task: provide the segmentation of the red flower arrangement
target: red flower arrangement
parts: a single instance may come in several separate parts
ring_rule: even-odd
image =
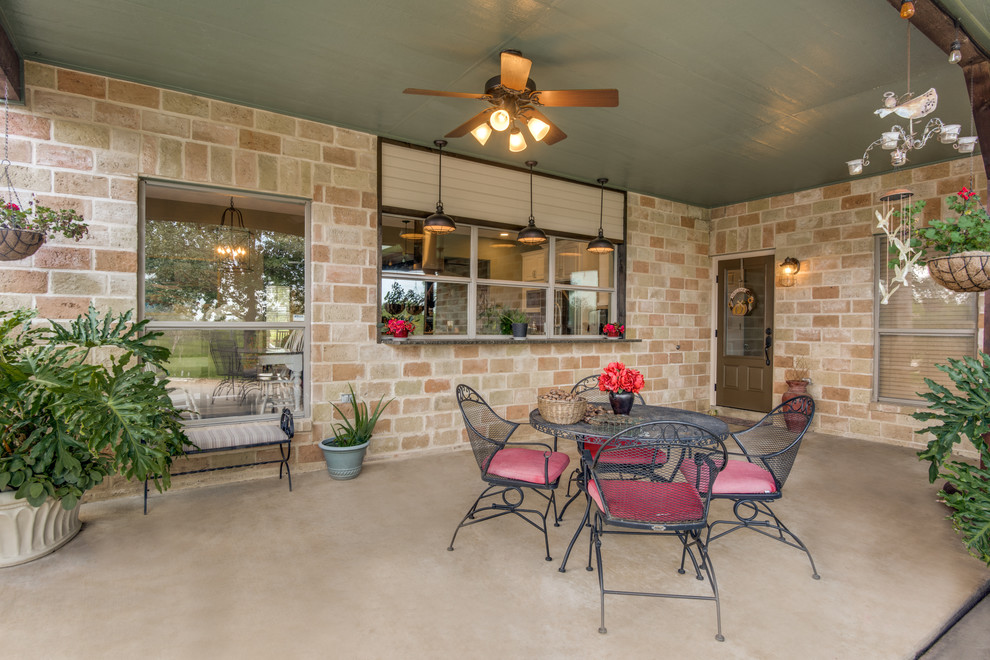
[[[645,383],[643,376],[639,371],[626,367],[623,363],[613,362],[608,364],[599,378],[599,390],[613,392],[619,394],[625,392],[637,393],[642,389]]]
[[[603,326],[602,332],[607,336],[616,336],[620,335],[624,333],[625,327],[624,325],[617,325],[610,323],[608,323]]]
[[[414,331],[415,325],[411,322],[400,319],[393,318],[388,320],[386,323],[388,336],[389,335],[400,337],[405,337],[410,332]]]

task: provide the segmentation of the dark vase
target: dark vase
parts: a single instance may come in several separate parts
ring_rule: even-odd
[[[787,380],[788,390],[782,395],[781,402],[784,404],[798,396],[807,395],[807,389],[808,383],[804,380]],[[806,419],[804,415],[789,415],[785,413],[784,417],[786,425],[791,432],[799,432],[804,425]],[[783,410],[789,410],[786,405]]]
[[[519,323],[511,323],[511,330],[514,340],[524,340],[527,336],[528,324],[524,322]]]
[[[625,392],[619,393],[609,392],[609,401],[613,411],[617,415],[629,415],[634,402],[635,396],[632,392]]]

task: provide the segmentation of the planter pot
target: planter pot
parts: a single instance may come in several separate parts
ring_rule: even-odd
[[[782,395],[781,402],[783,404],[798,396],[807,395],[807,390],[808,382],[804,380],[787,380],[788,390]],[[785,413],[784,418],[787,428],[793,432],[798,432],[805,425],[805,415],[789,415]]]
[[[15,499],[13,491],[0,492],[0,568],[25,563],[49,554],[72,539],[81,528],[79,517],[79,505],[68,511],[64,510],[58,500],[49,497],[40,507],[31,506],[25,499]]]
[[[609,401],[613,411],[617,415],[629,415],[636,396],[631,392],[627,392],[619,393],[609,392]]]
[[[392,316],[396,316],[402,312],[404,308],[404,305],[400,303],[387,303],[383,305],[383,310],[388,314]]]
[[[7,228],[0,228],[0,261],[10,261],[24,259],[34,254],[45,243],[45,236],[40,232],[28,230]]]
[[[391,335],[394,342],[395,341],[405,341],[408,337],[408,330],[402,330],[398,331]]]
[[[511,326],[512,335],[514,340],[524,340],[527,336],[528,323],[512,323]]]
[[[336,438],[329,438],[320,442],[320,448],[323,452],[326,465],[330,477],[336,480],[346,480],[355,478],[360,474],[364,458],[369,442],[351,447],[337,447],[332,444]]]
[[[619,332],[614,334],[606,334],[606,338],[612,340],[617,340],[622,338],[622,336]]]
[[[990,252],[970,251],[949,256],[932,259],[927,262],[927,267],[932,278],[944,287],[955,292],[977,292],[990,290]]]

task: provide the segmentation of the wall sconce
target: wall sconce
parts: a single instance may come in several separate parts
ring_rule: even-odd
[[[795,275],[800,271],[801,263],[798,259],[791,257],[787,257],[780,265],[781,272],[780,279],[780,286],[785,287],[792,287],[795,283]]]

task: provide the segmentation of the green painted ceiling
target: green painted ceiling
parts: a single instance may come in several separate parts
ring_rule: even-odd
[[[481,93],[486,80],[497,73],[500,50],[513,47],[534,61],[531,75],[540,89],[617,87],[619,108],[548,108],[544,112],[570,136],[554,146],[536,145],[512,155],[498,134],[483,148],[469,136],[451,141],[450,150],[521,166],[528,158],[539,161],[537,169],[591,182],[604,175],[617,187],[705,206],[714,206],[847,180],[846,160],[859,157],[867,145],[895,122],[873,116],[884,91],[907,92],[906,24],[886,0],[613,0],[289,0],[0,0],[0,19],[23,57],[332,123],[418,144],[429,144],[487,106],[482,101],[403,95],[405,87]],[[915,29],[911,32],[911,89],[918,94],[935,85],[941,98],[935,116],[962,125],[969,135],[970,113],[962,71]],[[990,51],[988,3],[984,0],[951,0],[970,34]],[[952,147],[935,143],[910,157],[914,165],[956,157]],[[892,169],[881,151],[865,175]]]

